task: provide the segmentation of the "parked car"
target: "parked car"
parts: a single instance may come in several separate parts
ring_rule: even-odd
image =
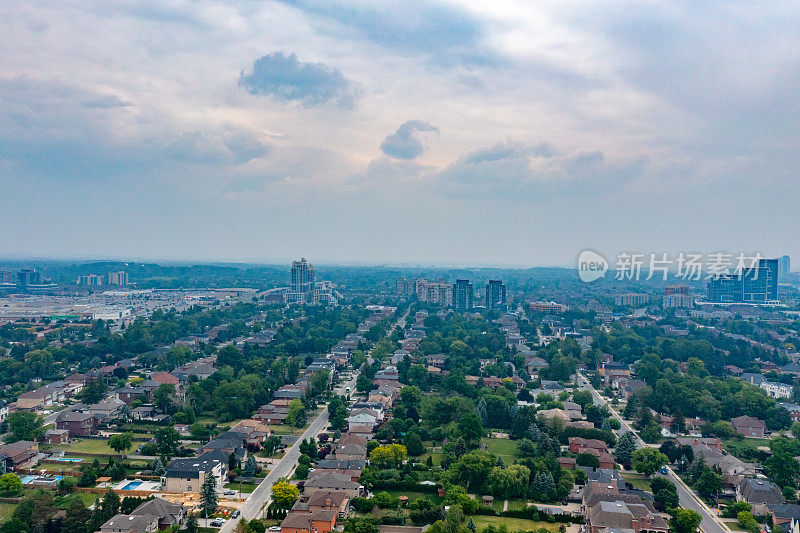
[[[240,515],[241,514],[239,510],[235,510],[232,514],[232,518],[238,518]]]
[[[212,527],[222,527],[223,525],[223,521],[220,519],[216,519],[212,521],[211,520],[210,525]]]
[[[281,531],[281,527],[276,525],[277,526],[271,526],[267,529],[270,531],[277,532]]]
[[[222,493],[225,495],[232,495],[236,494],[236,491],[234,490],[226,490]]]

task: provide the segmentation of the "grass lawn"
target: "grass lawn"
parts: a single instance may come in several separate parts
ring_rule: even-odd
[[[9,503],[0,503],[0,521],[4,522],[10,518],[17,506],[17,504]]]
[[[425,498],[431,500],[435,504],[440,504],[443,500],[435,493],[417,492],[413,491],[397,490],[386,490],[389,494],[396,497],[403,496],[407,496],[409,499],[409,501],[413,500],[417,498]],[[375,493],[384,492],[381,490],[376,490]]]
[[[543,527],[554,533],[558,531],[561,524],[529,520],[525,519],[502,517],[496,517],[481,515],[474,515],[471,517],[474,522],[478,531],[482,530],[489,525],[493,525],[496,529],[501,524],[506,524],[509,532],[526,531],[535,531]]]
[[[119,453],[108,447],[108,441],[104,439],[77,439],[72,443],[64,445],[59,445],[53,446],[53,448],[65,450],[68,455],[71,452],[90,453],[99,454],[116,455]]]
[[[250,483],[241,483],[241,493],[246,494],[252,493],[258,485]],[[240,484],[236,482],[232,483],[228,483],[224,485],[224,488],[239,491],[240,489]]]
[[[440,466],[443,456],[442,452],[434,452],[430,453],[425,453],[418,458],[418,462],[425,464],[427,464],[427,460],[429,456],[432,457],[432,462],[434,466]]]
[[[481,441],[486,447],[487,451],[495,455],[501,456],[506,464],[511,464],[517,456],[516,442],[508,439],[486,438],[482,438]]]
[[[634,489],[638,489],[647,491],[651,491],[649,480],[643,475],[636,473],[631,473],[625,472],[621,474],[624,481],[631,483]]]

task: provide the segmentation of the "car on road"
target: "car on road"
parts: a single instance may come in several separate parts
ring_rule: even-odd
[[[226,490],[222,493],[225,495],[233,495],[237,492],[234,490]]]
[[[239,517],[241,513],[240,512],[239,510],[235,510],[231,515],[234,519]]]
[[[211,521],[209,525],[212,527],[222,527],[224,523],[224,519],[216,519],[212,521]]]
[[[666,466],[662,467],[661,467],[659,471],[662,475],[666,475],[668,474],[668,470]]]
[[[281,531],[281,527],[279,526],[271,526],[267,529],[270,531],[277,532]]]

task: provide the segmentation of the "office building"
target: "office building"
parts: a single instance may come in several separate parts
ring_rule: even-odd
[[[436,282],[432,282],[422,279],[418,279],[415,283],[415,290],[419,301],[438,304],[446,307],[452,305],[453,299],[453,285],[443,281]]]
[[[30,293],[43,294],[53,292],[57,287],[57,285],[49,280],[43,280],[39,271],[32,269],[22,269],[17,274],[17,290],[24,293]]]
[[[284,298],[287,303],[295,303],[309,305],[337,305],[339,296],[337,294],[332,283],[328,281],[316,281],[315,276],[314,267],[303,258],[299,261],[293,261],[291,268],[291,289],[285,293]]]
[[[40,272],[34,269],[22,269],[17,273],[18,287],[23,291],[27,290],[28,287],[34,285],[41,285],[41,277]]]
[[[120,271],[118,272],[112,272],[108,274],[108,284],[111,285],[123,286],[127,286],[129,282],[128,279],[128,273],[124,271]]]
[[[565,312],[567,308],[563,305],[553,302],[531,302],[530,304],[532,311],[537,312],[553,314],[559,314]]]
[[[666,287],[663,298],[663,309],[686,308],[693,308],[693,299],[690,293],[690,288],[686,285],[672,285]]]
[[[757,267],[743,269],[739,272],[731,274],[721,274],[710,280],[707,286],[707,299],[714,303],[765,303],[777,301],[777,293],[779,266],[779,259],[760,259]]]
[[[677,285],[670,285],[665,288],[665,296],[681,294],[680,295],[690,295],[690,290],[688,286],[689,285],[679,284]]]
[[[486,308],[489,310],[506,310],[507,306],[506,299],[506,286],[502,281],[496,280],[490,280],[486,286]]]
[[[635,293],[625,293],[627,294],[615,295],[615,306],[637,306],[646,305],[649,301],[649,297],[647,294]]]
[[[396,295],[399,297],[407,297],[412,295],[415,293],[414,286],[414,282],[405,278],[398,278],[396,282]]]
[[[778,273],[780,278],[784,277],[790,273],[790,256],[786,255],[780,257],[778,261]]]
[[[103,276],[100,275],[90,274],[88,275],[80,275],[78,281],[78,285],[89,286],[99,286],[103,285]]]
[[[8,270],[0,269],[0,283],[7,284],[12,283],[12,275],[11,271]]]
[[[313,291],[315,279],[314,269],[313,265],[309,264],[303,257],[301,260],[292,262],[291,273],[291,290],[300,293],[308,293]]]
[[[474,293],[472,284],[469,280],[459,279],[453,286],[453,308],[457,311],[467,311],[472,310]]]

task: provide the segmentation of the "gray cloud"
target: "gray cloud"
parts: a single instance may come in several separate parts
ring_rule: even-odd
[[[414,136],[414,132],[439,132],[438,128],[425,121],[415,120],[411,120],[402,124],[395,133],[388,135],[381,143],[380,148],[384,154],[399,159],[413,159],[422,155],[424,148],[420,140]]]
[[[500,60],[484,42],[489,24],[464,8],[429,0],[416,1],[412,10],[404,2],[376,2],[368,1],[346,2],[334,0],[279,0],[283,3],[293,6],[316,19],[325,18],[340,24],[342,29],[351,37],[367,40],[389,49],[405,54],[425,54],[433,61],[448,66],[457,66],[462,64],[479,65],[495,64]]]
[[[274,52],[255,61],[252,72],[248,74],[241,72],[239,84],[255,95],[270,95],[287,102],[301,102],[305,107],[318,106],[333,101],[347,107],[351,107],[357,96],[357,92],[353,84],[343,76],[341,72],[322,63],[312,63],[300,62],[294,53],[287,55],[282,52]]]
[[[490,197],[511,199],[523,197],[548,197],[567,194],[584,194],[596,191],[610,192],[642,174],[647,163],[643,158],[628,162],[608,163],[602,151],[580,152],[569,154],[561,154],[548,144],[531,145],[522,143],[505,142],[486,148],[477,149],[462,156],[442,170],[437,177],[437,183],[446,193],[468,198],[481,198]]]

